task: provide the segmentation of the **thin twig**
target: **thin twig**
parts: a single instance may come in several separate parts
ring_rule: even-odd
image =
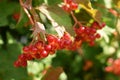
[[[76,23],[78,23],[78,21],[74,15],[74,14],[71,10],[71,15],[73,19],[75,22]]]
[[[83,26],[82,25],[77,19],[74,15],[74,14],[71,10],[71,15],[75,23],[73,27],[74,27],[78,24],[79,26]]]
[[[27,10],[27,6],[23,2],[22,0],[19,0],[20,4],[27,15],[32,25],[34,25],[34,21],[28,10]],[[32,0],[27,0],[27,2],[26,3],[30,3],[30,1],[32,1]],[[28,1],[29,1],[29,2]],[[29,6],[30,6],[30,5]]]

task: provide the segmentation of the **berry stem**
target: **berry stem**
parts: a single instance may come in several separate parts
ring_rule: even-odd
[[[78,24],[79,26],[83,26],[82,25],[77,19],[74,15],[74,14],[71,10],[71,15],[75,23],[73,27],[74,27]]]
[[[74,14],[71,10],[71,15],[73,19],[75,22],[76,23],[78,23],[78,21],[74,15]]]

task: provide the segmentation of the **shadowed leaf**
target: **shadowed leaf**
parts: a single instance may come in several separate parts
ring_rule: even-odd
[[[96,21],[99,23],[101,23],[101,13],[97,10],[92,8],[90,0],[76,0],[74,1],[80,5],[80,7],[81,7],[86,10],[91,17]]]

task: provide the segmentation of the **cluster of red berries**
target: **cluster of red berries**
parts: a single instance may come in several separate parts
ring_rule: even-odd
[[[18,58],[18,59],[14,64],[15,67],[19,67],[20,66],[24,67],[27,66],[27,61],[30,60],[37,59],[41,59],[46,57],[50,54],[54,54],[56,50],[66,49],[70,49],[68,50],[73,49],[71,50],[76,49],[76,46],[79,46],[78,43],[75,42],[75,43],[72,41],[71,36],[67,33],[65,32],[63,36],[64,37],[59,38],[53,35],[47,35],[47,39],[46,37],[47,41],[45,42],[41,41],[37,41],[34,45],[26,46],[23,48],[23,54],[21,54]]]
[[[97,22],[95,22],[90,26],[92,27],[85,27],[81,26],[78,28],[76,28],[74,29],[76,34],[74,40],[69,33],[65,32],[63,36],[60,38],[54,35],[48,34],[46,36],[46,41],[37,41],[33,44],[28,46],[25,46],[23,49],[23,54],[21,54],[18,58],[18,60],[13,64],[17,67],[22,66],[24,67],[27,66],[27,61],[30,60],[37,59],[41,59],[46,57],[50,54],[54,54],[57,50],[65,49],[70,50],[75,50],[79,48],[81,46],[82,42],[88,42],[91,46],[94,45],[94,41],[96,38],[100,38],[100,36],[96,31],[97,29],[101,29],[104,25],[100,26]]]
[[[65,11],[70,12],[73,10],[76,10],[78,8],[78,4],[74,2],[72,1],[74,0],[64,0],[64,3],[62,7]]]
[[[120,75],[120,59],[113,60],[111,57],[110,59],[108,59],[109,66],[105,67],[105,71],[108,72],[110,72],[116,75]]]
[[[102,24],[101,25],[96,22],[93,22],[90,27],[87,27],[81,26],[77,28],[75,28],[75,31],[77,35],[76,34],[76,38],[82,40],[82,42],[88,42],[90,46],[93,46],[94,44],[94,42],[96,38],[100,38],[100,34],[98,33],[97,32],[98,29],[102,29],[105,25],[104,23]]]

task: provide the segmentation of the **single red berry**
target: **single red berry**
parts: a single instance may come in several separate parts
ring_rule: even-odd
[[[79,27],[78,31],[78,35],[82,33],[84,33],[86,28],[82,26],[80,27]]]
[[[84,33],[89,35],[91,32],[90,28],[86,27],[85,30],[85,32]]]
[[[35,59],[41,59],[41,57],[40,53],[37,53],[31,56]]]
[[[48,45],[44,45],[46,46],[44,47],[46,51],[49,51],[47,52],[51,51],[52,47],[49,43]]]
[[[78,8],[78,4],[72,2],[70,5],[70,7],[72,10],[76,10]]]
[[[69,12],[73,11],[70,9],[70,5],[66,4],[67,5],[63,5],[62,8],[64,10],[69,13]]]
[[[34,54],[38,52],[38,49],[34,46],[32,46],[30,51],[33,55]]]
[[[91,28],[90,32],[91,34],[95,34],[96,33],[96,29],[92,28]]]
[[[23,46],[23,53],[29,53],[30,51],[30,47],[29,46],[25,46],[24,48]]]
[[[21,65],[20,66],[20,61],[18,60],[14,62],[14,67],[20,67]]]
[[[50,44],[52,49],[50,50],[53,51],[59,49],[59,44],[54,42]]]
[[[91,27],[95,29],[101,29],[101,28],[98,22],[97,23],[96,21],[92,23]]]
[[[43,50],[43,52],[42,50],[40,54],[41,58],[44,58],[48,56],[48,52],[45,50]]]
[[[33,58],[31,54],[26,54],[27,61],[28,60],[33,60]]]
[[[100,38],[102,36],[100,34],[96,34],[95,36],[96,38]]]
[[[90,47],[91,46],[94,46],[96,44],[94,43],[96,42],[93,41],[89,42]]]
[[[14,13],[13,16],[13,20],[14,18],[17,22],[18,21],[20,17],[20,13]]]
[[[57,42],[57,37],[53,35],[47,35],[47,39],[48,43]]]
[[[38,49],[41,49],[44,45],[43,41],[39,41],[35,43],[35,47]]]
[[[20,60],[24,60],[22,61],[27,60],[27,56],[26,55],[28,54],[24,54],[24,53],[20,55],[19,55],[18,59]]]
[[[106,24],[103,22],[101,26],[103,27],[101,28],[105,27]]]
[[[68,33],[66,31],[61,39],[71,39],[71,35]]]
[[[94,41],[95,40],[95,36],[93,35],[89,35],[89,37],[90,41]]]
[[[27,65],[27,60],[23,61],[21,61],[21,65],[22,67],[26,67]]]

